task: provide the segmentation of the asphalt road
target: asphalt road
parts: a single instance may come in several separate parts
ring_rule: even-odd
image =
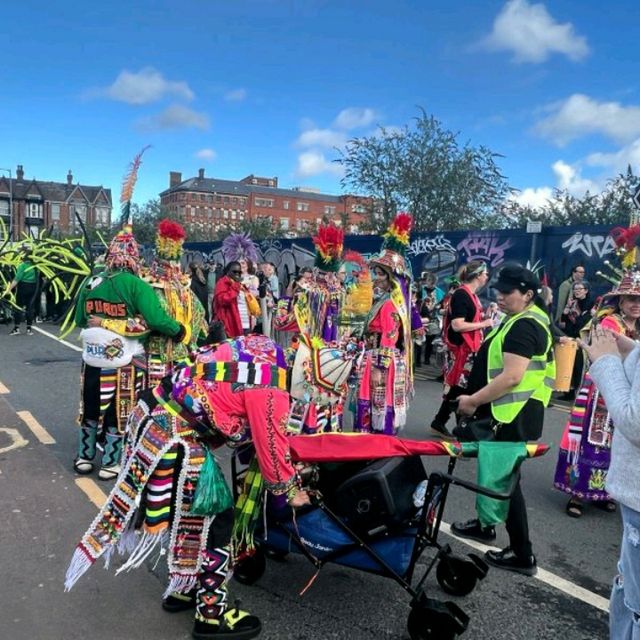
[[[162,572],[150,567],[115,577],[113,568],[93,567],[70,593],[63,593],[63,576],[74,547],[98,511],[76,484],[72,464],[76,435],[75,421],[79,391],[79,352],[38,332],[35,336],[8,336],[9,327],[0,327],[0,564],[0,640],[139,639],[172,640],[190,637],[191,613],[168,615],[161,610]],[[541,570],[538,578],[527,578],[493,569],[472,594],[461,599],[445,595],[431,575],[427,580],[429,597],[455,601],[471,617],[465,639],[514,640],[535,639],[592,640],[607,637],[606,599],[615,569],[621,533],[619,515],[591,509],[578,521],[564,515],[565,496],[551,488],[558,444],[567,411],[551,407],[547,412],[544,440],[554,446],[547,456],[524,463],[523,486],[527,502],[534,550]],[[326,566],[304,596],[298,595],[315,571],[303,557],[289,556],[285,562],[269,562],[264,578],[251,588],[232,582],[231,598],[240,597],[246,607],[263,619],[263,638],[274,640],[348,639],[356,640],[409,638],[406,628],[410,597],[393,581],[334,565]],[[405,436],[420,439],[428,437],[425,427],[439,405],[440,385],[420,374]],[[452,488],[445,513],[446,523],[474,516],[474,496],[462,488]],[[23,411],[28,411],[54,440],[44,444],[28,427]],[[442,532],[442,539],[462,554],[474,551],[468,544]],[[455,472],[470,479],[476,474],[474,461],[460,461]],[[424,458],[427,469],[443,468],[444,461],[439,458]],[[497,545],[506,546],[506,533],[500,530]],[[422,566],[432,558],[428,549],[421,560]],[[38,325],[41,330],[56,332],[55,326]],[[98,484],[107,493],[109,484]]]

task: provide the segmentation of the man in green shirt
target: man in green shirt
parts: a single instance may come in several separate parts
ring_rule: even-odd
[[[76,324],[83,329],[81,335],[83,343],[82,398],[79,418],[80,428],[78,448],[73,467],[77,473],[88,474],[93,470],[99,430],[104,438],[104,449],[98,477],[103,480],[114,479],[118,474],[123,435],[129,413],[135,404],[137,393],[143,388],[145,380],[144,351],[143,341],[148,337],[150,331],[164,335],[180,343],[186,336],[186,328],[166,313],[151,286],[138,277],[139,263],[139,248],[130,230],[124,230],[117,235],[110,244],[105,261],[106,270],[93,277],[81,292],[77,303],[75,317]]]
[[[16,289],[16,303],[20,309],[15,309],[13,314],[14,320],[14,327],[10,335],[20,335],[20,325],[25,315],[27,324],[26,331],[27,335],[33,335],[32,327],[35,314],[35,304],[38,293],[38,274],[35,266],[33,262],[31,251],[28,247],[23,247],[24,256],[22,261],[17,268],[14,278],[10,286],[10,290]]]

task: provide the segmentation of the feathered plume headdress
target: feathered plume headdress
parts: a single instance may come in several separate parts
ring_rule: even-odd
[[[166,219],[160,221],[155,241],[156,251],[156,255],[160,258],[167,260],[176,260],[181,256],[183,244],[186,237],[185,231],[181,224],[172,220]]]
[[[340,266],[341,262],[344,244],[344,231],[340,228],[331,223],[329,224],[320,224],[317,235],[312,238],[313,243],[316,248],[315,266],[319,269],[326,272],[337,272]]]
[[[613,289],[604,296],[603,303],[605,305],[610,302],[612,297],[622,295],[640,295],[640,266],[637,261],[640,254],[640,223],[627,228],[617,227],[610,232],[610,236],[616,245],[616,255],[620,260],[621,268],[611,264],[608,260],[604,263],[610,273],[598,271],[597,274],[614,285]]]
[[[258,261],[258,256],[257,247],[248,234],[244,233],[232,233],[225,238],[222,244],[222,253],[225,259],[226,263],[243,259],[247,259],[256,264]]]
[[[380,254],[369,261],[373,264],[378,264],[390,270],[397,275],[406,275],[410,273],[410,269],[405,254],[409,244],[410,233],[413,222],[412,216],[404,212],[398,212],[389,226],[387,230],[382,236],[383,242]]]
[[[129,169],[123,180],[120,199],[121,207],[121,212],[120,223],[124,226],[125,224],[132,225],[131,206],[131,201],[134,189],[137,179],[138,172],[144,152],[151,146],[147,145],[135,156],[129,167]]]

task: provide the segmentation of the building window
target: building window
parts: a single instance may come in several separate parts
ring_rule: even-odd
[[[257,207],[268,207],[272,208],[274,205],[274,201],[273,199],[261,198],[255,198],[255,203]]]
[[[283,208],[286,210],[290,209],[289,208],[289,201],[284,201],[283,204]]]
[[[280,223],[280,228],[284,230],[288,230],[289,228],[289,218],[287,217],[281,217],[279,221]]]
[[[224,196],[223,201],[225,205],[229,205],[230,200],[229,196]]]
[[[0,215],[4,216],[8,216],[9,214],[9,201],[7,200],[0,200]]]
[[[231,219],[235,220],[236,218],[236,211],[234,210],[232,211],[231,212]]]
[[[327,215],[335,215],[336,211],[336,207],[334,206],[324,206],[324,214]]]
[[[364,205],[358,204],[353,204],[351,208],[352,212],[359,213],[366,213],[366,208]]]
[[[104,226],[108,225],[109,221],[109,209],[104,207],[96,207],[95,212],[95,224],[97,225]],[[59,213],[58,216],[59,219]]]
[[[309,204],[305,202],[298,202],[297,201],[296,206],[297,211],[306,212],[309,210]]]
[[[239,212],[239,218],[240,220],[244,220],[244,216],[245,216],[244,212],[240,211],[242,212]]]
[[[303,231],[308,228],[308,222],[304,220],[298,219],[296,223],[297,230],[299,231]]]
[[[29,203],[28,207],[28,211],[27,216],[33,218],[43,218],[42,204],[36,203]]]
[[[237,197],[232,197],[231,202],[232,206],[237,207],[238,201]]]
[[[186,198],[186,194],[183,192],[182,192],[178,194],[178,200],[180,201],[184,201]]]
[[[229,212],[227,210],[223,210],[223,217],[224,219],[228,219],[229,217]]]
[[[213,201],[213,196],[211,195],[207,195],[206,199],[207,203],[212,203]]]

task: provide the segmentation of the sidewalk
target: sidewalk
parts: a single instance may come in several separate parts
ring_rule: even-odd
[[[85,574],[70,593],[64,593],[64,576],[75,545],[97,513],[97,509],[77,486],[71,473],[65,469],[47,447],[35,438],[4,397],[0,396],[0,460],[0,512],[4,516],[0,531],[0,564],[2,571],[0,598],[3,604],[0,616],[0,638],[8,640],[110,640],[117,638],[128,640],[146,637],[162,640],[190,638],[193,612],[171,615],[164,613],[160,607],[163,584],[145,568],[115,578],[113,567],[107,572],[100,561]],[[16,429],[28,443],[16,448],[13,434],[5,429]],[[101,490],[108,492],[110,487],[100,484]],[[150,610],[137,617],[145,609]]]

